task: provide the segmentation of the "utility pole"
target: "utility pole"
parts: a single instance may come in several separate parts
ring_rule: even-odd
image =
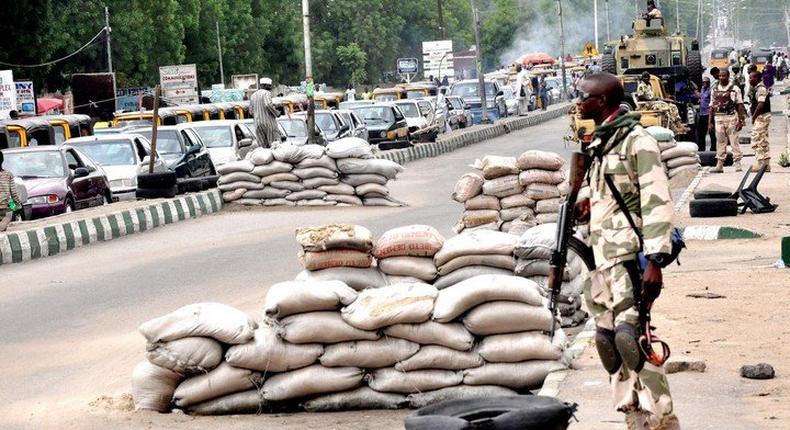
[[[437,0],[438,21],[439,25],[439,34],[440,40],[446,40],[446,32],[444,24],[443,15],[443,0]]]
[[[306,93],[308,100],[308,113],[307,117],[308,129],[308,143],[315,144],[315,117],[314,94],[315,93],[313,80],[312,67],[311,42],[310,35],[309,6],[309,0],[302,0],[304,50],[305,62],[306,86]]]
[[[221,82],[223,89],[225,84],[224,77],[223,60],[222,55],[222,51],[220,37],[220,33],[219,24],[217,20],[216,25],[217,43],[219,63]]]
[[[568,94],[567,89],[566,71],[565,62],[565,45],[564,28],[562,8],[562,0],[557,0],[559,20],[560,30],[560,48],[561,54],[560,61],[562,77],[562,86],[563,90],[561,100],[565,100]]]
[[[594,37],[595,41],[594,45],[596,50],[600,49],[599,48],[598,22],[598,0],[594,0],[593,4],[594,8]]]
[[[484,124],[488,124],[489,122],[487,114],[487,99],[485,89],[485,81],[483,71],[481,46],[480,41],[480,21],[479,12],[475,6],[474,0],[470,0],[473,14],[476,48],[476,66],[478,78],[478,91],[480,96],[481,110],[481,116],[482,114],[481,123]]]
[[[676,33],[679,34],[680,34],[680,17],[679,4],[680,0],[675,0],[676,8]]]
[[[608,43],[611,39],[610,31],[610,27],[609,0],[605,0],[606,25],[606,40]]]
[[[108,7],[105,7],[105,25],[106,47],[107,53],[108,69],[109,73],[113,73],[112,59],[111,50],[111,28],[109,22],[109,14]]]
[[[785,9],[785,22],[787,41],[787,46],[790,46],[790,11],[789,9]]]
[[[712,9],[711,16],[712,14],[711,25],[713,26],[712,41],[712,45],[715,50],[718,46],[717,47],[718,24],[718,9],[717,0],[712,0]]]
[[[635,14],[635,18],[638,18],[639,16],[638,0],[634,0]]]
[[[695,36],[699,42],[703,45],[704,45],[704,41],[701,39],[700,34],[701,21],[702,9],[702,0],[698,0],[698,5],[696,21],[696,27]]]

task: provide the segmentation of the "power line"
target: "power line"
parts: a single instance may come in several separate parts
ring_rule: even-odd
[[[64,61],[74,56],[82,51],[88,47],[96,41],[102,34],[106,33],[107,28],[103,27],[92,39],[77,50],[68,55],[55,60],[49,61],[44,63],[36,64],[18,64],[8,63],[0,61],[0,65],[8,66],[18,68],[35,68],[47,66],[55,64],[59,62]]]

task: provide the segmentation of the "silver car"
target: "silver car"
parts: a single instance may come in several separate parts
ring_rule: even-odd
[[[229,162],[243,159],[250,150],[254,148],[255,140],[253,133],[243,124],[237,120],[215,120],[209,121],[191,122],[189,127],[195,131],[200,137],[208,151],[214,166],[217,167]]]
[[[351,110],[335,110],[334,113],[339,116],[344,125],[349,126],[349,136],[361,138],[366,141],[368,141],[369,134],[364,122],[356,113]]]

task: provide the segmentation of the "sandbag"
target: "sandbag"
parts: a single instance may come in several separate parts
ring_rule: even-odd
[[[266,295],[264,310],[265,315],[272,318],[282,318],[293,314],[317,311],[323,311],[336,310],[345,305],[351,304],[357,297],[357,292],[340,281],[312,281],[308,282],[292,281],[278,283],[270,287]]]
[[[562,157],[555,153],[538,150],[528,150],[521,154],[517,160],[519,169],[522,170],[536,169],[549,170],[560,170],[565,163]]]
[[[242,198],[247,191],[247,188],[238,188],[231,191],[224,192],[222,195],[223,201],[227,203],[233,202]]]
[[[700,166],[697,164],[692,164],[690,165],[683,165],[669,170],[667,175],[670,179],[685,172],[691,172],[695,173],[699,170]]]
[[[373,158],[373,155],[371,145],[363,139],[356,137],[347,137],[329,143],[326,147],[326,154],[334,159],[353,158],[366,159]]]
[[[290,172],[282,172],[280,173],[276,173],[262,177],[260,180],[262,184],[269,185],[276,182],[278,183],[285,182],[299,182],[299,177],[294,174]]]
[[[292,315],[280,320],[277,329],[278,335],[289,343],[297,344],[310,343],[320,343],[329,344],[359,340],[376,340],[380,338],[380,333],[373,331],[360,330],[350,325],[343,320],[339,312],[333,311],[317,311]]]
[[[363,199],[363,206],[374,206],[397,207],[401,207],[406,205],[401,202],[396,201],[388,197],[384,198],[380,197],[368,197],[374,194],[370,194]]]
[[[280,173],[285,173],[290,172],[293,168],[293,164],[277,161],[273,161],[265,165],[258,166],[253,169],[251,173],[255,175],[263,178],[272,175]]]
[[[186,412],[191,415],[205,416],[226,415],[251,414],[259,414],[263,412],[267,406],[267,402],[263,398],[263,394],[257,388],[230,394],[187,407]]]
[[[305,206],[309,207],[324,206],[334,206],[338,203],[334,201],[328,201],[321,199],[311,199],[307,200],[300,200],[296,201],[296,206]]]
[[[306,189],[317,189],[322,186],[329,186],[338,185],[339,183],[338,179],[333,179],[321,177],[312,178],[303,180],[302,182]]]
[[[409,394],[407,398],[410,408],[417,409],[433,404],[449,400],[477,398],[484,398],[519,395],[516,391],[503,387],[491,385],[470,386],[462,385],[444,388],[438,390]]]
[[[273,199],[268,199],[263,201],[263,206],[296,206],[295,202],[289,201],[284,198],[277,198]],[[290,191],[284,190],[288,193],[290,193]]]
[[[482,175],[478,173],[466,173],[455,184],[453,193],[451,197],[454,200],[463,203],[481,193],[483,185],[485,181]]]
[[[536,388],[542,385],[547,375],[554,371],[562,370],[567,367],[560,362],[551,360],[532,360],[530,361],[515,363],[488,363],[478,368],[468,369],[464,371],[463,383],[466,385],[495,385],[507,387],[515,389]]]
[[[373,183],[368,183],[356,187],[355,189],[356,195],[362,196],[366,196],[370,194],[375,194],[379,196],[386,196],[390,193],[386,186]]]
[[[297,276],[295,280],[300,281],[320,281],[337,280],[342,282],[356,290],[362,290],[366,288],[378,288],[388,285],[387,278],[375,267],[361,268],[338,267],[314,271],[303,271]]]
[[[548,260],[519,260],[515,266],[514,273],[520,276],[526,277],[535,276],[548,276],[550,269],[550,265]],[[569,281],[579,275],[581,268],[579,265],[575,265],[567,264],[563,272],[563,281]]]
[[[225,395],[254,388],[261,378],[261,374],[251,370],[233,367],[230,363],[223,362],[215,369],[208,373],[195,376],[180,383],[174,392],[173,399],[175,405],[182,408]]]
[[[552,323],[552,317],[550,312],[545,306],[535,306],[519,302],[507,301],[493,301],[473,307],[463,318],[463,325],[470,333],[480,336],[526,331],[550,331]]]
[[[293,192],[298,192],[306,190],[304,186],[301,182],[293,181],[274,181],[269,184],[269,186],[279,189],[287,190]]]
[[[355,195],[355,190],[353,186],[343,183],[339,183],[334,185],[323,185],[316,188],[320,190],[324,191],[331,195],[347,195],[351,196]]]
[[[464,267],[480,265],[505,269],[511,271],[516,267],[516,259],[510,255],[502,255],[490,254],[488,255],[466,255],[457,257],[438,268],[438,274],[444,276]]]
[[[310,400],[302,404],[303,409],[308,412],[326,412],[356,410],[389,409],[398,409],[408,405],[408,401],[404,395],[391,393],[381,393],[365,386],[353,390],[321,396]]]
[[[324,393],[346,391],[357,387],[362,383],[363,373],[359,368],[347,367],[327,368],[317,364],[315,365],[292,371],[273,375],[265,381],[262,390],[265,401],[280,401]]]
[[[145,359],[135,367],[132,374],[132,395],[135,407],[135,410],[151,410],[159,412],[169,412],[171,408],[171,404],[174,392],[182,377],[181,375],[168,369],[155,365]]]
[[[228,344],[237,344],[244,343],[252,339],[254,331],[257,325],[246,313],[226,305],[218,303],[205,302],[188,305],[161,317],[150,320],[140,325],[138,329],[150,343],[175,340],[190,337],[209,337]]]
[[[253,182],[260,182],[261,178],[257,176],[250,173],[238,171],[225,174],[220,177],[217,182],[218,185],[222,185],[240,181]]]
[[[500,201],[497,197],[484,195],[478,195],[464,202],[464,208],[467,210],[497,210],[501,209]]]
[[[409,276],[391,275],[386,275],[388,281],[390,285],[396,284],[409,283],[422,283],[426,281],[413,277]]]
[[[346,224],[327,224],[323,225],[310,227],[301,227],[296,230],[296,240],[303,250],[308,251],[324,251],[334,249],[343,249],[356,250],[368,252],[373,248],[373,236],[370,230],[362,226]]]
[[[441,249],[444,243],[445,239],[435,228],[425,225],[410,225],[391,229],[384,233],[376,242],[373,252],[377,259],[399,256],[432,257]]]
[[[363,206],[363,201],[358,197],[351,195],[336,195],[330,194],[325,197],[325,201],[330,201],[340,203],[344,203],[350,205],[359,206]]]
[[[499,221],[499,212],[495,210],[468,210],[463,213],[462,220],[465,227],[470,228],[492,223],[495,223]]]
[[[662,162],[676,158],[683,157],[697,157],[697,149],[695,143],[695,148],[692,150],[687,149],[689,148],[678,146],[674,146],[666,150],[661,152],[661,160]]]
[[[326,168],[320,167],[312,167],[308,168],[296,168],[291,172],[302,180],[307,179],[322,177],[323,178],[329,178],[333,179],[338,177],[338,172],[335,170],[331,170]]]
[[[373,262],[373,257],[368,253],[356,250],[348,249],[332,249],[334,250],[315,252],[300,252],[299,257],[301,263],[305,269],[312,271],[335,267],[357,267],[361,268],[370,267]]]
[[[525,206],[520,207],[513,207],[500,210],[500,218],[504,221],[509,222],[515,220],[524,215],[531,216],[535,213],[532,208]]]
[[[342,309],[341,313],[344,320],[355,327],[366,330],[374,330],[387,326],[402,323],[419,323],[427,321],[430,317],[434,301],[438,293],[435,287],[425,284],[397,284],[375,289],[370,289],[360,292],[357,300]]]
[[[394,367],[396,370],[404,372],[416,370],[429,369],[460,370],[477,367],[483,365],[483,358],[476,352],[465,352],[437,345],[427,345],[419,348],[418,352],[407,359],[397,362]]]
[[[391,337],[409,340],[421,345],[439,345],[462,351],[470,350],[474,342],[474,337],[459,323],[440,323],[433,321],[425,321],[427,322],[416,324],[395,324],[384,329],[384,334]]]
[[[446,275],[440,277],[434,281],[433,285],[440,290],[456,284],[479,275],[506,275],[508,276],[513,274],[511,270],[504,269],[487,266],[476,265],[474,266],[469,266],[458,269]]]
[[[208,372],[218,366],[223,357],[222,345],[215,340],[205,337],[188,337],[167,342],[149,343],[146,348],[146,358],[152,363],[180,374],[185,375]]]
[[[511,255],[518,239],[518,238],[502,232],[482,230],[484,231],[477,231],[465,232],[452,238],[446,240],[441,250],[434,255],[434,260],[437,266],[441,266],[454,258],[464,255],[471,255],[494,254]]]
[[[671,169],[687,165],[699,165],[699,160],[696,154],[691,156],[684,156],[671,159],[665,162],[667,168]]]
[[[243,188],[247,190],[259,189],[263,189],[264,185],[259,180],[255,182],[245,181],[239,181],[225,184],[221,184],[216,187],[223,192],[237,190]]]
[[[559,217],[558,213],[544,213],[540,214],[536,214],[535,218],[538,224],[546,224],[557,223]]]
[[[525,233],[531,228],[538,224],[535,219],[533,214],[529,219],[523,219],[526,217],[522,216],[512,221],[510,227],[507,231],[510,235],[520,236]]]
[[[381,185],[386,185],[388,179],[384,176],[376,174],[353,174],[342,176],[340,180],[344,183],[350,185],[354,187],[362,185],[371,183]]]
[[[250,161],[256,166],[265,165],[271,163],[274,159],[273,152],[268,148],[263,148],[259,147],[254,149],[247,154],[245,158]]]
[[[326,346],[323,354],[319,359],[322,365],[328,367],[337,367],[350,366],[368,369],[388,367],[393,365],[414,355],[421,346],[416,343],[403,339],[389,338],[385,337],[377,340],[364,340],[339,343]]]
[[[492,179],[508,175],[518,174],[519,170],[516,158],[514,157],[506,157],[490,155],[486,155],[482,160],[478,160],[474,163],[473,167],[482,171],[485,179]]]
[[[231,161],[216,167],[216,170],[219,175],[224,175],[236,172],[242,172],[249,173],[253,170],[255,166],[252,161],[246,160],[239,160],[237,161]]]
[[[295,192],[286,196],[286,200],[293,201],[322,199],[326,196],[325,192],[318,190],[304,190],[302,191]]]
[[[388,179],[394,179],[398,173],[403,172],[403,167],[392,161],[384,159],[375,159],[346,158],[337,160],[338,170],[346,175],[351,174],[377,174],[385,177]]]
[[[281,144],[272,149],[275,160],[293,164],[295,164],[307,158],[311,158],[316,159],[321,158],[324,154],[324,147],[319,145],[310,144],[304,145]]]
[[[462,372],[443,370],[420,370],[409,372],[402,372],[389,367],[382,369],[378,369],[369,374],[365,377],[370,387],[374,390],[382,392],[391,392],[408,394],[415,393],[452,386],[460,384],[463,379]]]
[[[266,325],[256,330],[254,341],[246,344],[233,346],[228,349],[225,355],[226,363],[235,367],[266,372],[281,372],[307,366],[314,363],[323,352],[322,344],[294,344],[286,342],[279,338],[274,327]]]
[[[243,194],[243,198],[248,199],[270,199],[283,198],[292,192],[287,190],[283,190],[270,187],[266,187],[261,190],[254,190],[248,191]]]
[[[543,224],[531,228],[525,233],[519,237],[517,244],[514,250],[514,254],[519,258],[527,260],[536,259],[548,259],[555,245],[557,224]]]
[[[489,301],[502,300],[516,301],[538,306],[542,305],[543,300],[536,283],[530,280],[515,276],[489,275],[481,275],[456,284],[439,291],[434,306],[433,319],[439,322],[449,322],[475,306]]]
[[[564,199],[558,198],[554,198],[552,199],[546,199],[538,201],[535,208],[535,213],[558,213],[560,205]]]
[[[325,155],[320,158],[316,159],[312,159],[308,158],[296,164],[294,167],[295,170],[302,169],[306,169],[318,167],[326,169],[332,172],[337,176],[337,166],[335,160]]]
[[[563,170],[558,170],[554,171],[535,169],[528,169],[530,170],[525,170],[519,173],[519,181],[522,185],[526,186],[532,183],[559,184],[565,181],[565,174]]]
[[[437,275],[437,269],[431,257],[422,257],[397,256],[378,260],[378,268],[384,273],[388,275],[403,276],[407,276],[415,278],[425,282],[429,282],[435,279]]]
[[[511,196],[505,197],[500,200],[501,208],[506,209],[516,207],[525,207],[523,206],[534,208],[536,204],[535,200],[530,199],[524,194],[517,194]]]
[[[557,185],[546,184],[540,183],[530,183],[526,188],[525,195],[529,198],[536,201],[555,198],[560,197],[560,191]]]
[[[649,134],[655,139],[660,142],[668,142],[674,140],[674,133],[669,129],[663,127],[657,126],[651,126],[644,129]]]
[[[495,196],[500,198],[518,194],[524,191],[524,187],[519,182],[517,175],[509,175],[490,180],[486,180],[483,184],[482,189],[483,194],[488,195]]]
[[[564,338],[555,334],[554,343],[550,337],[540,332],[520,332],[514,333],[493,335],[483,338],[476,350],[487,362],[518,362],[530,360],[557,360],[561,358]],[[558,334],[563,332],[559,330]]]

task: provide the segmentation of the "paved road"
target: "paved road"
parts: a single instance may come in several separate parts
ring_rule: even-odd
[[[102,395],[116,396],[129,391],[131,369],[143,357],[145,342],[135,329],[139,323],[195,301],[219,301],[258,315],[267,289],[273,283],[291,279],[300,271],[293,234],[296,227],[331,222],[360,223],[377,234],[397,226],[418,223],[433,225],[449,237],[462,207],[448,198],[458,177],[469,170],[468,165],[485,154],[514,155],[534,147],[569,154],[562,139],[567,121],[563,118],[437,157],[408,164],[406,172],[391,186],[392,194],[410,205],[403,208],[344,208],[227,210],[223,213],[169,226],[114,241],[92,245],[61,256],[2,267],[0,297],[0,361],[5,369],[0,388],[0,427],[28,427],[33,425],[98,428],[140,419],[129,414],[113,415],[87,404]],[[178,424],[158,416],[155,427]],[[394,422],[401,422],[398,414]]]

